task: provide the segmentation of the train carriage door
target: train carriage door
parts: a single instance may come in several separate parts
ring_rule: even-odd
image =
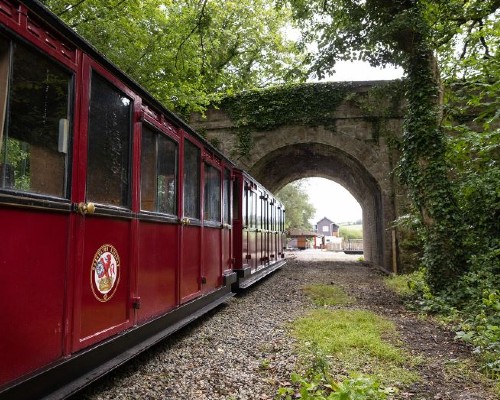
[[[275,201],[276,200],[272,199],[269,204],[269,239],[270,251],[269,249],[270,256],[269,254],[270,260],[268,261],[272,262],[276,260],[276,248],[275,225]]]
[[[2,26],[0,41],[0,253],[1,285],[4,304],[0,313],[0,387],[57,360],[62,356],[67,314],[65,296],[71,285],[67,282],[71,266],[68,262],[68,252],[71,235],[70,180],[74,121],[73,116],[74,72],[62,64],[15,38],[7,37]],[[6,12],[6,3],[2,1],[2,11]]]
[[[247,210],[248,214],[247,231],[247,253],[246,257],[248,261],[248,265],[251,267],[252,274],[255,271],[258,265],[258,248],[257,241],[258,243],[257,228],[257,193],[253,190],[253,186],[251,182],[248,182],[248,185],[244,186],[247,193]]]
[[[257,264],[258,268],[265,264],[265,238],[266,234],[265,229],[265,210],[266,206],[265,199],[265,195],[263,191],[259,188],[257,191],[257,243],[258,247],[257,249],[258,257]]]
[[[190,140],[184,139],[183,150],[183,162],[182,166],[183,184],[181,230],[180,240],[181,244],[180,296],[180,302],[184,303],[200,295],[202,286],[201,265],[201,147]]]
[[[222,242],[222,269],[225,271],[232,269],[232,240],[232,215],[231,211],[232,197],[232,183],[231,172],[228,168],[224,168],[223,185],[223,219]]]
[[[161,117],[150,109],[143,106],[145,111],[141,135],[141,189],[140,198],[141,202],[138,225],[137,295],[140,299],[140,308],[138,312],[139,322],[147,320],[173,309],[178,303],[178,293],[177,287],[178,275],[179,227],[178,223],[179,139],[176,129]]]
[[[204,154],[203,183],[203,221],[202,240],[203,246],[202,279],[203,291],[209,292],[222,285],[222,188],[222,173],[219,167],[219,161],[208,154]]]
[[[84,61],[83,82],[89,82],[83,89],[83,108],[78,149],[78,175],[76,181],[74,210],[79,214],[76,225],[77,248],[76,252],[77,278],[74,324],[75,330],[72,349],[77,350],[106,338],[131,325],[132,319],[130,295],[133,253],[135,249],[132,238],[134,226],[132,210],[132,175],[133,119],[135,102],[134,94],[86,57]]]

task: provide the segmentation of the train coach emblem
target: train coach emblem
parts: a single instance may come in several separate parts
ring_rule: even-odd
[[[90,276],[90,282],[95,298],[101,302],[105,302],[111,299],[118,287],[120,276],[120,257],[115,247],[106,243],[98,249],[93,258]]]

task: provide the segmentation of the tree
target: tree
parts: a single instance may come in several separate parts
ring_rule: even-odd
[[[300,229],[311,230],[311,225],[309,221],[314,215],[315,211],[314,207],[310,202],[309,196],[302,186],[302,184],[298,181],[289,184],[282,188],[276,195],[284,205],[286,211],[285,228],[286,230],[295,229]]]
[[[446,156],[447,142],[446,132],[443,125],[441,77],[436,56],[436,51],[447,44],[450,48],[453,39],[464,33],[463,26],[482,26],[499,7],[500,0],[423,0],[419,1],[409,0],[315,0],[289,0],[294,8],[294,17],[300,21],[305,32],[304,41],[317,41],[318,51],[314,59],[312,71],[320,78],[333,69],[337,60],[364,60],[375,66],[391,64],[403,66],[406,76],[408,110],[406,116],[399,175],[402,182],[407,188],[413,203],[418,211],[424,239],[424,261],[428,271],[430,284],[435,291],[443,290],[467,271],[472,254],[465,251],[463,233],[466,228],[453,180],[449,176],[449,167]],[[469,30],[465,35],[466,43],[473,31]]]
[[[273,8],[272,0],[245,0],[241,1],[189,0],[182,1],[164,0],[74,0],[70,3],[60,0],[44,0],[47,6],[100,51],[141,84],[168,107],[186,115],[193,110],[201,111],[213,100],[228,93],[275,83],[304,80],[303,58],[295,43],[287,39],[284,27],[290,23],[290,11]]]

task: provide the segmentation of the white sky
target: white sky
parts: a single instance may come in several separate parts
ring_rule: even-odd
[[[333,181],[326,179],[317,177],[302,179],[303,187],[307,190],[311,202],[316,209],[316,213],[314,217],[310,222],[314,224],[325,216],[336,223],[343,222],[350,222],[358,220],[362,218],[362,213],[360,205],[346,189]],[[403,74],[401,69],[390,68],[378,69],[369,66],[368,64],[360,62],[340,62],[336,64],[336,73],[331,75],[328,81],[355,81],[384,80],[401,78]]]
[[[361,207],[350,193],[342,186],[331,180],[318,177],[301,179],[303,189],[307,191],[312,204],[316,207],[316,212],[314,216],[310,221],[313,225],[323,218],[326,217],[336,223],[345,222],[352,222],[361,219],[362,214]]]

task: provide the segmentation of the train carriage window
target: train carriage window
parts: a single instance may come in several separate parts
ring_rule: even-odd
[[[260,191],[257,191],[256,194],[256,211],[256,222],[255,227],[258,229],[262,229],[262,203],[263,201],[261,197],[262,196]]]
[[[0,188],[63,197],[67,197],[68,164],[69,136],[71,121],[71,97],[72,75],[50,59],[19,43],[12,42],[0,37]]]
[[[177,214],[177,165],[178,151],[176,143],[162,134],[144,125],[142,133],[141,158],[141,210],[158,212],[173,215]]]
[[[250,190],[248,190],[248,227],[252,228],[256,228],[256,223],[257,207],[256,203],[257,199],[256,193]]]
[[[90,106],[89,111],[87,185],[87,199],[101,203],[115,206],[128,207],[130,202],[129,198],[131,127],[132,101],[120,91],[95,72],[92,73]]]
[[[249,228],[254,228],[254,193],[249,188],[245,187],[246,201],[246,209],[247,213],[246,217],[247,221],[246,222],[246,226]]]
[[[242,223],[245,227],[246,224],[244,220],[246,215],[246,208],[247,207],[243,206],[241,211],[243,215],[240,215],[240,185],[239,180],[236,179],[233,183],[233,205],[232,209],[233,213],[233,217],[236,221],[237,220],[241,218],[243,219]],[[246,204],[246,190],[244,195],[245,197],[242,201],[245,206]]]
[[[200,153],[200,149],[190,142],[186,140],[184,143],[184,171],[183,175],[184,203],[184,216],[199,219],[200,217],[200,161],[201,157]]]
[[[204,221],[220,222],[221,216],[221,180],[220,171],[209,164],[205,163],[204,170]]]
[[[231,172],[228,168],[224,169],[223,193],[223,223],[227,224],[231,224]]]

